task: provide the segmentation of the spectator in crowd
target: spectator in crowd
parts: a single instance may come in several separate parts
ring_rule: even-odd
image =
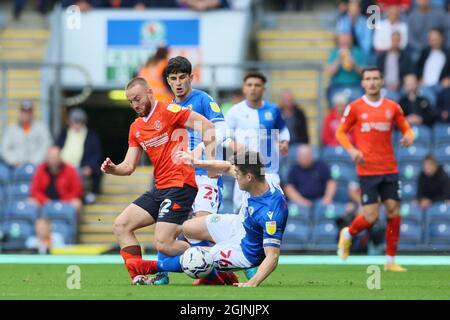
[[[438,120],[442,122],[450,122],[450,78],[445,78],[442,82],[442,88],[437,97],[437,104]]]
[[[57,146],[53,146],[49,149],[46,161],[38,166],[31,182],[31,197],[29,201],[39,206],[43,206],[49,201],[61,201],[71,204],[76,210],[78,216],[82,208],[82,203],[81,199],[83,195],[82,181],[76,169],[69,164],[64,162],[61,158],[61,149]]]
[[[295,100],[294,94],[290,91],[283,91],[281,94],[279,105],[283,117],[285,121],[289,131],[290,135],[290,143],[299,143],[308,144],[309,142],[307,119],[303,110],[298,105]]]
[[[385,96],[396,101],[399,101],[399,92],[403,83],[404,77],[409,73],[413,72],[412,63],[409,55],[406,50],[401,49],[401,33],[395,30],[391,35],[392,40],[390,50],[378,54],[376,64],[384,73],[384,85],[387,92]]]
[[[165,69],[167,65],[168,61],[168,54],[169,52],[167,47],[159,47],[154,55],[152,55],[142,67],[139,71],[138,76],[144,78],[152,89],[155,99],[160,101],[171,102],[173,99],[173,95],[166,81],[165,73]]]
[[[412,57],[414,61],[416,61],[420,53],[428,44],[428,34],[432,29],[437,28],[443,30],[445,27],[445,15],[443,10],[436,10],[431,8],[428,0],[416,0],[416,8],[412,10],[408,18],[408,45],[412,51]]]
[[[359,47],[366,56],[370,56],[372,51],[372,29],[368,28],[367,23],[367,19],[365,15],[361,15],[361,9],[360,4],[358,0],[350,0],[348,6],[348,10],[346,15],[340,18],[337,22],[336,29],[336,33],[350,33],[352,36],[353,45]]]
[[[14,3],[14,7],[13,16],[15,20],[19,20],[22,12],[25,7],[27,0],[15,0]],[[50,4],[51,1],[47,0],[38,0],[36,4],[37,4],[37,10],[43,15],[44,15],[48,12]]]
[[[133,8],[137,10],[144,10],[146,7],[146,0],[62,0],[62,4],[65,8],[71,5],[76,5],[79,7],[81,12],[85,12],[90,10],[93,8]]]
[[[79,169],[84,179],[91,181],[91,190],[85,196],[84,201],[89,204],[96,202],[96,196],[101,193],[101,183],[102,173],[100,169],[102,158],[102,149],[100,141],[96,133],[92,130],[87,128],[87,116],[84,110],[77,108],[73,108],[69,114],[69,127],[61,132],[56,143],[61,149],[61,156],[64,161]]]
[[[226,116],[226,115],[233,105],[234,105],[244,100],[245,98],[243,94],[241,89],[237,89],[233,91],[232,91],[230,96],[228,100],[221,104],[221,110],[223,115]]]
[[[375,50],[379,53],[385,52],[393,47],[393,41],[392,36],[393,32],[399,32],[400,42],[397,46],[399,50],[403,50],[406,48],[408,39],[408,27],[406,23],[400,20],[401,12],[399,6],[394,5],[388,7],[386,12],[387,18],[382,20],[379,25],[379,27],[375,29],[374,34],[374,46]]]
[[[52,143],[52,139],[51,134],[47,126],[43,123],[35,120],[33,116],[33,102],[29,100],[25,100],[21,102],[18,122],[7,127],[3,136],[1,147],[1,153],[2,157],[7,164],[14,167],[18,167],[23,165],[30,164],[37,165],[43,161],[46,155],[48,149]]]
[[[450,53],[443,46],[443,35],[441,29],[432,29],[428,34],[429,42],[429,46],[423,49],[417,63],[417,68],[416,73],[419,79],[421,86],[429,87],[438,86],[445,77],[450,77]]]
[[[346,95],[342,93],[337,93],[333,98],[333,107],[328,112],[324,120],[322,128],[322,144],[325,146],[330,146],[334,147],[339,145],[335,135],[336,130],[340,123],[344,111],[349,102],[349,101]],[[352,142],[354,142],[352,136],[350,138]]]
[[[417,199],[421,208],[425,209],[431,206],[434,202],[438,202],[450,200],[450,178],[436,159],[431,155],[427,155],[423,161],[423,167],[418,180]]]
[[[376,3],[380,8],[382,12],[387,12],[389,11],[389,7],[393,6],[397,6],[400,10],[400,14],[405,14],[411,7],[412,1],[410,0],[377,0]]]
[[[360,85],[361,79],[360,75],[362,70],[366,63],[365,56],[359,48],[352,45],[352,37],[351,33],[339,33],[337,36],[337,47],[330,52],[327,63],[327,71],[330,78],[330,85],[328,89],[327,98],[331,105],[331,100],[335,93],[346,88],[357,88],[354,96],[361,96],[363,92]]]
[[[432,107],[430,102],[423,96],[419,95],[418,90],[418,83],[417,78],[414,74],[410,74],[404,77],[404,94],[400,100],[399,103],[408,121],[412,125],[425,125],[430,126],[434,123],[435,119],[435,115]]]
[[[289,172],[287,183],[284,188],[286,194],[290,201],[304,206],[311,207],[314,201],[319,200],[324,204],[328,204],[332,203],[333,198],[336,192],[337,184],[331,177],[330,170],[326,164],[320,160],[314,160],[311,146],[307,145],[302,145],[298,148],[297,155],[297,164],[292,167]]]
[[[48,254],[51,248],[56,247],[61,247],[65,245],[62,235],[56,232],[52,232],[51,222],[47,219],[42,217],[35,220],[35,236],[32,236],[27,239],[25,244],[28,249],[36,249],[39,254]]]
[[[217,9],[229,8],[229,5],[227,0],[181,0],[179,1],[180,7],[182,7],[192,9],[198,11],[204,11],[208,10]]]

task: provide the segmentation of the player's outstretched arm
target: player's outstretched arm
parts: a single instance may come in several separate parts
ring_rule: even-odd
[[[335,134],[338,141],[342,146],[350,155],[353,161],[357,162],[362,164],[364,161],[362,152],[355,148],[348,138],[347,133],[348,130],[346,125],[342,123],[341,123],[337,129]]]
[[[254,276],[246,283],[236,283],[233,285],[240,287],[256,287],[260,285],[277,267],[280,254],[280,249],[276,247],[268,246],[264,247],[265,255],[264,259],[258,268],[258,270]]]
[[[192,154],[187,152],[181,151],[176,151],[176,158],[188,165],[199,168],[203,168],[207,170],[211,174],[215,175],[220,174],[225,174],[230,175],[234,177],[235,173],[233,169],[233,165],[229,161],[219,160],[207,160],[195,159]]]
[[[208,120],[200,114],[196,112],[192,111],[189,117],[184,125],[186,127],[194,130],[200,132],[202,136],[202,140],[205,147],[205,154],[207,160],[214,160],[216,156],[216,147],[215,128],[214,124]]]
[[[122,163],[116,165],[112,162],[110,158],[106,158],[104,162],[102,163],[101,167],[101,171],[107,174],[122,176],[126,176],[132,174],[136,168],[140,160],[142,153],[142,149],[139,147],[129,147],[125,158]]]

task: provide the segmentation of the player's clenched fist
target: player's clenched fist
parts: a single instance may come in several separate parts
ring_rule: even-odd
[[[109,174],[113,173],[116,166],[111,160],[108,156],[102,164],[101,167],[101,171],[107,174]]]

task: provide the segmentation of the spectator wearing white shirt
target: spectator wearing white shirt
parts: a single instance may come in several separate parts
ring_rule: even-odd
[[[405,49],[407,45],[408,39],[408,27],[406,23],[400,20],[401,15],[400,6],[393,5],[388,7],[386,14],[387,18],[381,21],[379,27],[375,29],[374,36],[374,47],[377,52],[385,52],[391,48],[392,44],[391,36],[393,32],[399,32],[401,40],[400,45],[400,49]]]

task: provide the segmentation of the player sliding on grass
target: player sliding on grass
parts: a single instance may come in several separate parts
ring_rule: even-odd
[[[161,253],[159,257],[160,262],[182,253],[190,246],[187,242],[175,240],[181,231],[181,225],[187,219],[197,192],[197,187],[193,168],[179,161],[175,161],[175,152],[181,150],[187,150],[188,134],[185,128],[201,128],[202,137],[209,137],[203,140],[207,159],[215,159],[214,125],[205,118],[197,113],[175,104],[169,104],[154,99],[152,90],[143,78],[135,78],[126,85],[126,96],[131,106],[139,117],[131,124],[128,142],[129,146],[126,156],[122,163],[116,165],[107,157],[101,166],[101,170],[108,174],[123,176],[132,174],[139,162],[144,150],[154,165],[155,191],[144,193],[131,204],[116,218],[113,228],[121,248],[120,252],[123,258],[131,277],[136,276],[135,270],[146,269],[146,262],[142,260],[140,246],[134,234],[136,230],[156,223],[155,230],[155,241],[156,249]],[[133,259],[133,272],[129,267],[129,261]]]
[[[232,162],[217,160],[193,160],[192,156],[184,151],[176,153],[185,163],[192,164],[196,167],[207,169],[210,174],[226,173],[234,176],[244,194],[242,206],[239,215],[233,214],[214,214],[194,218],[185,222],[183,226],[183,232],[187,239],[208,240],[216,244],[209,249],[214,258],[215,269],[207,278],[196,280],[196,284],[224,284],[224,278],[215,270],[227,271],[246,269],[259,266],[255,275],[246,283],[234,283],[240,287],[256,287],[274,271],[277,266],[280,253],[280,246],[288,215],[286,198],[280,188],[267,182],[264,175],[264,164],[258,152],[246,152],[233,157]],[[135,278],[135,282],[145,284],[148,279],[145,275],[163,271],[182,272],[179,256],[178,259],[172,258],[169,265],[162,265],[156,261],[147,261],[147,270],[136,268],[136,273],[144,271]]]
[[[338,247],[338,255],[344,260],[349,256],[352,237],[364,230],[369,228],[377,221],[379,214],[379,198],[383,203],[387,211],[386,246],[387,260],[384,269],[388,271],[401,272],[407,270],[393,261],[397,251],[400,229],[400,208],[401,192],[397,166],[392,143],[392,131],[395,123],[404,136],[400,142],[405,148],[413,144],[414,134],[404,116],[402,109],[396,102],[382,97],[380,91],[383,85],[383,76],[380,69],[373,67],[362,71],[362,85],[365,90],[365,96],[349,104],[344,112],[341,124],[336,131],[336,137],[340,143],[349,153],[357,165],[357,172],[360,182],[362,198],[362,213],[355,218],[349,227],[343,228],[340,233]],[[351,143],[346,134],[353,128],[356,141],[356,149]]]

